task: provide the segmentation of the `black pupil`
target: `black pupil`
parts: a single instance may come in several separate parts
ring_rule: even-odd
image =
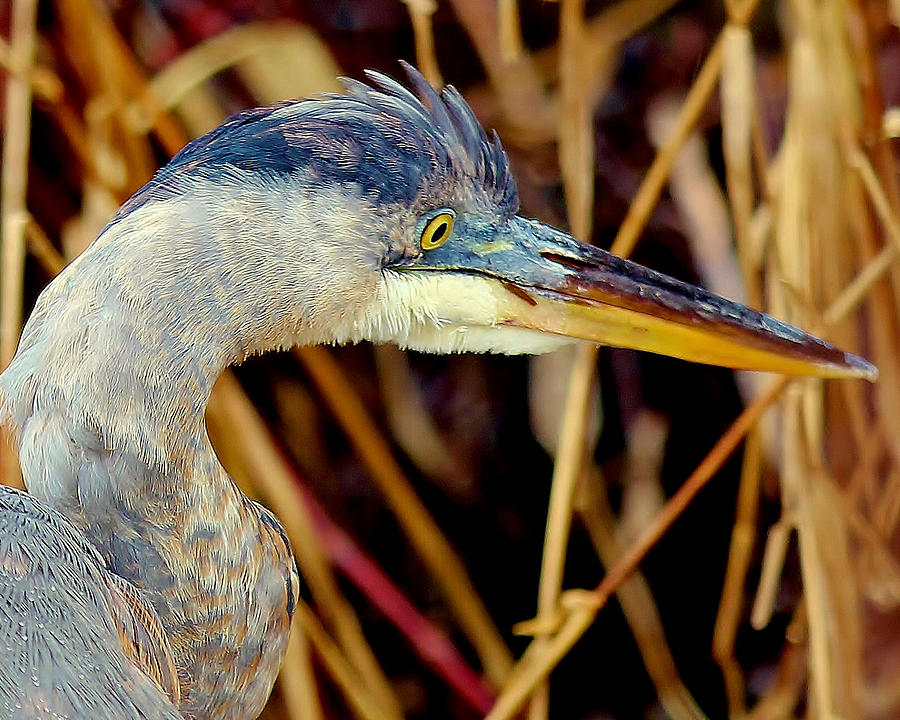
[[[431,239],[431,243],[436,243],[440,241],[442,237],[446,234],[447,226],[447,222],[445,221],[439,224],[433,233]]]

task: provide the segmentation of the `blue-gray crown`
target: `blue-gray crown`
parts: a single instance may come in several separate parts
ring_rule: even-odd
[[[480,188],[503,216],[518,211],[518,194],[506,155],[495,132],[489,139],[458,90],[448,85],[438,95],[417,70],[403,63],[418,97],[392,78],[374,71],[366,71],[372,85],[344,78],[347,95],[329,94],[310,100],[295,101],[239,112],[213,131],[189,143],[120,210],[117,219],[149,201],[166,199],[185,191],[189,179],[199,177],[217,181],[233,178],[235,168],[276,178],[302,172],[305,183],[355,185],[379,203],[411,204],[424,193],[444,193],[469,186],[469,191]]]

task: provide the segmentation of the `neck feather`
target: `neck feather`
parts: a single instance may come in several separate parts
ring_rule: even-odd
[[[0,378],[0,411],[18,435],[20,459],[28,491],[62,511],[101,552],[113,572],[147,592],[171,640],[177,664],[189,682],[181,707],[186,717],[255,718],[262,709],[282,657],[298,584],[286,538],[274,517],[242,496],[219,463],[207,438],[203,415],[214,383],[223,368],[250,353],[322,339],[322,315],[336,311],[325,304],[326,288],[350,305],[367,289],[358,279],[346,290],[306,267],[323,267],[313,256],[337,251],[337,205],[325,194],[303,197],[278,186],[247,189],[231,203],[222,204],[223,187],[199,184],[188,194],[134,208],[115,222],[42,293],[27,324],[15,358]],[[239,659],[258,669],[248,680]]]
[[[127,447],[153,467],[189,460],[199,438],[205,438],[203,415],[213,384],[224,368],[255,352],[329,340],[328,324],[354,307],[362,307],[376,282],[379,257],[368,256],[345,239],[362,236],[359,224],[371,210],[359,198],[349,206],[342,191],[301,194],[287,182],[262,184],[250,177],[234,185],[241,190],[229,193],[228,185],[197,181],[188,192],[133,208],[126,217],[117,220],[43,292],[25,329],[16,358],[0,379],[0,396],[14,428],[19,432],[32,414],[55,407],[63,409],[69,418],[97,431],[107,446]],[[357,273],[334,273],[341,268],[361,268]]]

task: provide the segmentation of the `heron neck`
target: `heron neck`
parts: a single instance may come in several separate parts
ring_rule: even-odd
[[[214,382],[226,366],[243,360],[249,354],[328,339],[328,322],[364,300],[372,291],[370,283],[350,277],[336,283],[333,263],[343,257],[351,267],[375,266],[380,258],[363,256],[343,239],[359,233],[346,219],[360,216],[360,207],[347,208],[341,193],[318,192],[306,195],[282,186],[246,187],[224,204],[229,192],[221,185],[201,182],[176,197],[135,207],[114,223],[43,292],[27,325],[16,358],[0,379],[0,390],[6,397],[6,410],[19,429],[35,408],[58,406],[70,418],[98,431],[106,446],[127,447],[153,467],[190,462],[201,438],[205,439],[204,412]]]
[[[148,592],[171,640],[178,665],[191,680],[184,717],[256,717],[269,692],[284,649],[297,585],[288,545],[275,518],[241,494],[218,461],[206,433],[204,414],[214,382],[226,366],[250,353],[316,339],[306,303],[295,275],[297,259],[288,258],[286,238],[264,206],[254,217],[246,205],[210,211],[195,199],[151,203],[113,224],[42,293],[27,324],[14,360],[0,377],[1,410],[19,435],[22,472],[29,491],[66,514],[106,558],[111,570]],[[259,672],[247,681],[236,658],[255,664]],[[197,634],[203,637],[204,656],[194,653]],[[222,707],[244,708],[247,712],[225,713]],[[231,659],[210,664],[207,657]]]

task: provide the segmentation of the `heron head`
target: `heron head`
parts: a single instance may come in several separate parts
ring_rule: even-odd
[[[873,366],[787,324],[579,242],[550,226],[520,216],[516,186],[498,137],[487,137],[461,95],[451,86],[436,93],[416,70],[407,67],[414,92],[380,73],[368,73],[373,85],[346,80],[347,93],[239,113],[218,129],[190,144],[119,212],[126,216],[145,201],[184,191],[183,178],[234,189],[233,198],[255,187],[263,200],[229,213],[270,217],[265,241],[280,244],[284,273],[295,280],[288,292],[301,300],[307,341],[344,342],[368,340],[435,352],[480,351],[514,353],[546,351],[577,340],[652,351],[696,361],[743,368],[825,376],[876,376]]]

